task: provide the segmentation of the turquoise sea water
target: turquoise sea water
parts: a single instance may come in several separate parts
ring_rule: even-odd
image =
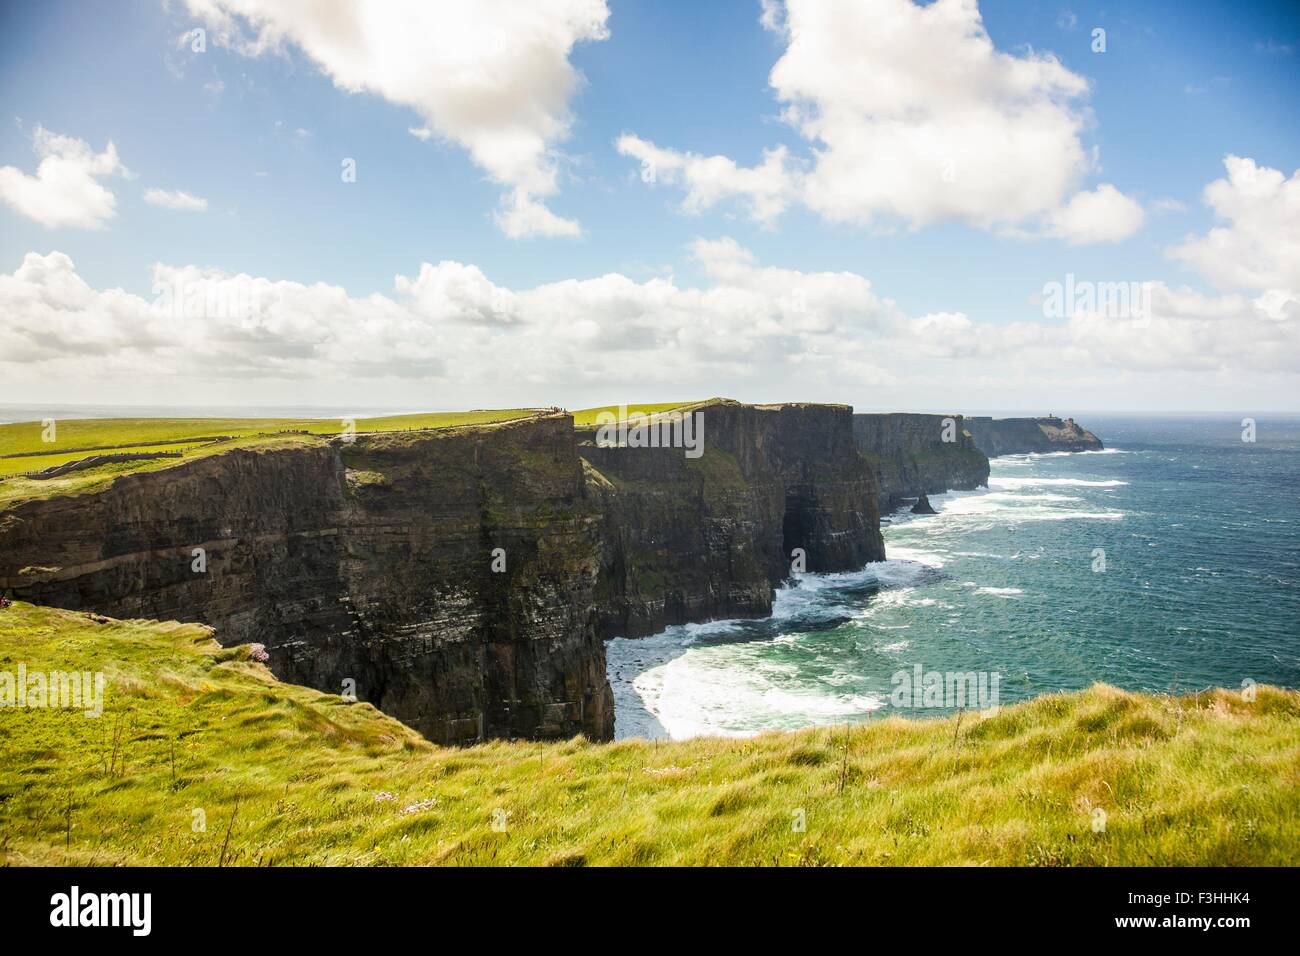
[[[1241,417],[1153,419],[1088,417],[1085,422],[1107,445],[1105,452],[1015,456],[993,460],[989,489],[931,497],[938,516],[893,515],[884,530],[888,560],[851,573],[802,576],[778,592],[772,619],[679,626],[650,637],[609,642],[609,675],[615,691],[618,737],[729,734],[866,720],[890,714],[891,677],[901,670],[998,673],[1000,703],[1101,681],[1132,689],[1160,691],[1243,686],[1243,680],[1300,687],[1300,420],[1258,416],[1255,443],[1242,442]]]

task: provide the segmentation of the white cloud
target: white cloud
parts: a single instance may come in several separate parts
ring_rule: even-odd
[[[1137,393],[1189,404],[1206,401],[1208,381],[1219,382],[1221,395],[1255,401],[1260,394],[1294,396],[1300,375],[1300,293],[1210,295],[1152,282],[1150,313],[1123,319],[1085,308],[1057,320],[980,323],[958,309],[910,316],[862,275],[849,272],[806,272],[763,264],[731,238],[695,240],[688,251],[704,277],[699,287],[678,285],[670,276],[638,281],[618,273],[515,289],[499,285],[475,265],[444,260],[395,277],[392,293],[357,296],[337,285],[276,280],[189,266],[155,266],[150,298],[88,285],[63,253],[28,254],[13,275],[0,275],[0,379],[25,390],[50,382],[95,381],[98,388],[151,386],[163,397],[186,387],[218,392],[224,383],[250,395],[275,386],[290,397],[332,401],[340,394],[385,394],[398,401],[427,403],[442,388],[450,407],[572,403],[575,395],[618,396],[630,387],[677,396],[725,394],[764,400],[797,398],[896,408],[1075,401],[1092,409]]]
[[[555,215],[542,201],[558,192],[557,144],[567,136],[571,125],[568,103],[582,80],[568,59],[574,44],[607,38],[605,0],[480,0],[470,5],[451,0],[389,0],[383,3],[259,0],[185,0],[191,12],[207,25],[215,42],[252,57],[297,46],[344,91],[372,93],[417,111],[426,125],[412,128],[434,132],[462,146],[491,179],[507,188],[497,220],[509,236],[579,234],[579,224]]]
[[[1137,205],[1110,186],[1075,195],[1095,165],[1081,138],[1092,118],[1085,105],[1089,83],[1050,55],[1031,51],[1017,56],[997,50],[986,32],[975,0],[940,0],[924,6],[905,0],[873,0],[861,3],[827,3],[822,0],[769,0],[762,8],[761,23],[785,37],[787,47],[770,73],[770,86],[784,106],[783,116],[813,148],[807,164],[791,162],[783,149],[768,150],[761,165],[745,167],[724,156],[705,157],[659,146],[631,133],[619,139],[619,150],[664,173],[663,180],[686,188],[685,209],[698,212],[730,197],[744,197],[754,219],[769,224],[795,197],[828,220],[866,226],[919,225],[960,220],[985,229],[1064,236],[1072,241],[1116,241],[1142,224]]]
[[[1082,369],[1107,369],[1134,372],[1199,372],[1274,373],[1296,379],[1300,374],[1300,296],[1274,300],[1237,295],[1209,296],[1186,287],[1172,288],[1161,282],[1150,283],[1150,313],[1116,317],[1097,308],[1074,311],[1063,324],[1043,322],[1015,322],[999,325],[969,323],[965,316],[923,316],[907,326],[927,341],[923,348],[930,356],[957,359],[974,367],[987,362],[1008,370],[1019,364],[1032,364],[1067,381]]]
[[[89,369],[101,360],[107,366],[131,372],[144,368],[144,357],[167,340],[167,334],[149,314],[146,302],[119,289],[94,290],[76,272],[70,257],[54,251],[45,256],[29,252],[12,275],[0,274],[0,331],[6,344],[3,361],[19,368],[35,369],[66,365]]]
[[[741,167],[728,157],[717,155],[707,157],[658,147],[653,143],[625,133],[616,143],[619,153],[641,160],[642,166],[641,177],[649,182],[680,183],[687,191],[681,207],[688,213],[699,214],[725,198],[740,197],[748,203],[751,219],[770,225],[789,205],[794,193],[791,173],[787,168],[787,151],[783,146],[765,151],[762,164],[750,168]]]
[[[1203,276],[1221,288],[1261,291],[1276,289],[1300,292],[1300,169],[1288,178],[1279,170],[1257,165],[1252,159],[1229,155],[1223,160],[1228,176],[1210,183],[1204,191],[1204,200],[1227,225],[1215,227],[1203,236],[1189,236],[1167,254],[1194,267]]]
[[[1072,245],[1100,242],[1115,242],[1131,236],[1143,224],[1145,213],[1137,202],[1121,193],[1110,184],[1102,183],[1096,190],[1079,192],[1064,206],[1052,213],[1050,220],[1052,234],[1064,239]]]
[[[0,167],[0,199],[21,214],[47,227],[67,226],[86,229],[102,229],[116,213],[115,194],[98,180],[115,174],[128,175],[111,140],[102,153],[95,153],[86,141],[53,133],[38,125],[33,132],[33,148],[40,161],[34,176],[12,166]]]
[[[291,128],[282,120],[276,120],[273,125],[273,130],[278,137],[288,137],[290,141],[299,146],[305,144],[313,135],[311,131],[302,127],[297,127]]]
[[[574,236],[581,235],[581,227],[576,221],[560,217],[524,190],[516,189],[510,194],[503,196],[495,217],[498,226],[510,238]]]
[[[147,203],[169,209],[184,211],[206,211],[208,207],[208,200],[180,190],[171,191],[158,188],[149,188],[144,193],[144,198]]]
[[[1160,197],[1148,202],[1148,208],[1153,213],[1159,215],[1174,213],[1183,213],[1187,211],[1187,206],[1182,201],[1172,197]]]

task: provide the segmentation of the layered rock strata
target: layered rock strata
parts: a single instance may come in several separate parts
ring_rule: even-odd
[[[774,589],[797,566],[812,571],[849,570],[883,557],[875,475],[855,446],[850,408],[812,405],[747,406],[720,400],[693,409],[705,420],[698,458],[673,447],[601,446],[562,412],[502,424],[325,439],[230,451],[118,478],[102,490],[19,502],[0,511],[0,590],[26,601],[132,617],[202,621],[225,643],[262,642],[277,677],[368,701],[439,742],[464,743],[494,737],[612,737],[613,715],[602,637],[651,633],[667,624],[770,613]]]

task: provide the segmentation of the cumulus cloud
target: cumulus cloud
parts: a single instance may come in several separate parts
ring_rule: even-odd
[[[1105,404],[1096,392],[1128,377],[1156,396],[1203,394],[1207,374],[1240,389],[1276,387],[1285,395],[1300,375],[1300,293],[1212,295],[1150,282],[1150,308],[1128,317],[1089,305],[1072,305],[1061,317],[999,324],[976,321],[959,309],[910,316],[859,273],[809,272],[760,263],[752,252],[730,238],[698,239],[687,250],[703,279],[696,287],[658,276],[640,282],[618,272],[516,289],[500,285],[472,263],[422,263],[413,275],[397,275],[389,294],[353,295],[339,285],[278,280],[189,266],[155,266],[150,296],[90,287],[63,253],[28,254],[14,273],[0,277],[0,376],[17,387],[51,381],[148,382],[160,389],[239,382],[241,389],[281,382],[291,394],[335,395],[341,383],[410,384],[402,396],[425,395],[439,387],[460,406],[563,402],[578,393],[618,396],[629,386],[685,393],[840,401],[898,407],[1025,401],[1028,394]],[[1041,392],[1024,392],[1031,369]]]
[[[724,199],[738,197],[747,203],[752,219],[770,225],[789,206],[794,193],[791,169],[787,169],[787,152],[784,146],[765,151],[763,163],[746,169],[723,155],[703,156],[661,148],[632,134],[623,134],[616,143],[618,152],[642,161],[642,178],[647,181],[682,185],[687,192],[681,208],[688,213],[700,213]]]
[[[85,140],[53,133],[38,125],[34,129],[32,143],[39,162],[34,176],[12,166],[0,167],[0,199],[22,215],[47,227],[66,226],[87,229],[101,229],[116,215],[116,197],[100,180],[116,174],[124,175],[128,172],[121,162],[111,140],[102,152],[96,154]]]
[[[1121,193],[1112,184],[1102,183],[1096,190],[1079,192],[1070,201],[1050,215],[1051,233],[1074,245],[1090,243],[1119,241],[1136,232],[1145,219],[1144,211],[1137,202]]]
[[[1229,155],[1223,160],[1228,176],[1210,183],[1204,191],[1204,201],[1226,225],[1215,227],[1203,236],[1192,235],[1168,251],[1169,256],[1190,265],[1220,288],[1262,291],[1277,290],[1300,292],[1300,169],[1287,178],[1282,171],[1259,165],[1252,159]]]
[[[145,201],[153,205],[175,210],[186,211],[206,211],[208,204],[207,200],[184,191],[179,190],[171,191],[158,188],[149,188],[144,193]]]
[[[426,125],[411,128],[412,134],[435,133],[463,147],[492,180],[507,188],[497,215],[501,228],[511,237],[577,235],[580,225],[553,212],[542,201],[558,192],[557,144],[567,136],[572,122],[568,104],[582,79],[568,58],[575,43],[605,39],[608,11],[604,0],[481,0],[471,5],[448,0],[392,0],[383,3],[261,0],[185,0],[189,10],[207,26],[215,41],[250,56],[282,52],[292,44],[322,69],[341,90],[371,93],[416,110]]]
[[[656,145],[630,132],[619,140],[618,148],[687,190],[685,208],[695,212],[731,197],[743,197],[755,219],[768,224],[796,198],[828,220],[866,226],[902,224],[914,228],[941,221],[963,221],[981,228],[1060,236],[1075,243],[1123,239],[1141,225],[1140,207],[1109,185],[1077,193],[1095,163],[1081,140],[1091,118],[1086,106],[1089,83],[1050,55],[1030,50],[1018,56],[997,50],[986,32],[975,0],[941,0],[922,6],[907,0],[874,0],[862,3],[827,3],[820,0],[767,0],[760,21],[785,39],[787,47],[770,73],[770,85],[783,107],[783,116],[812,147],[807,163],[795,162],[780,148],[767,151],[760,165],[745,167],[724,156],[705,157]]]
[[[1191,372],[1250,371],[1283,374],[1295,379],[1300,372],[1300,297],[1275,301],[1265,297],[1206,295],[1185,286],[1174,288],[1160,282],[1146,283],[1149,307],[1121,315],[1096,307],[1072,309],[1063,325],[1049,322],[1014,322],[998,325],[971,323],[963,314],[926,316],[908,322],[908,328],[925,339],[925,351],[936,358],[1006,360],[1004,364],[1036,364],[1069,376],[1082,368],[1148,372]]]
[[[14,367],[30,369],[68,364],[84,368],[102,360],[122,370],[141,370],[143,358],[169,340],[165,329],[159,327],[143,300],[120,289],[97,290],[90,286],[76,273],[72,260],[61,252],[46,254],[28,253],[12,275],[0,275],[0,333],[5,343],[2,362]]]
[[[818,367],[830,375],[871,354],[861,336],[888,328],[895,306],[875,294],[868,279],[851,273],[808,273],[760,265],[733,240],[696,241],[689,251],[709,280],[702,288],[688,288],[660,276],[641,282],[617,273],[514,290],[494,283],[476,266],[457,262],[423,263],[414,276],[398,275],[390,295],[352,296],[340,286],[265,279],[190,266],[155,266],[151,298],[89,287],[66,255],[29,253],[14,274],[0,276],[0,334],[9,345],[0,357],[16,375],[70,377],[93,369],[100,378],[115,372],[178,376],[294,379],[395,376],[477,384],[535,382],[539,396],[565,382],[679,381],[728,375],[759,380],[771,370],[795,363],[803,375]]]

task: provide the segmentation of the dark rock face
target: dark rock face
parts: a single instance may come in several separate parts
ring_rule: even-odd
[[[726,617],[760,617],[770,615],[775,586],[790,576],[795,548],[803,549],[806,570],[817,572],[852,570],[884,557],[876,484],[870,469],[854,448],[850,407],[821,405],[750,406],[720,401],[703,408],[704,452],[697,460],[688,459],[680,448],[597,447],[594,429],[580,433],[580,453],[589,464],[590,488],[599,501],[604,523],[604,548],[596,597],[602,636],[642,636],[670,625]]]
[[[491,737],[612,737],[614,716],[601,636],[648,633],[671,623],[770,613],[774,585],[789,575],[792,549],[804,548],[808,571],[846,570],[883,557],[874,477],[853,446],[850,409],[836,406],[745,406],[722,401],[705,408],[704,454],[691,460],[678,448],[581,448],[570,415],[553,414],[495,426],[375,435],[259,450],[234,450],[159,471],[124,476],[102,491],[21,503],[0,512],[0,588],[23,600],[113,615],[208,622],[223,643],[261,642],[278,677],[336,693],[348,690],[440,743],[464,743]],[[195,549],[202,548],[207,569],[195,571]]]
[[[278,677],[337,693],[354,680],[355,694],[439,742],[467,742],[486,737],[611,736],[614,712],[591,600],[600,558],[599,520],[587,498],[569,415],[552,416],[488,428],[356,437],[355,444],[229,452],[158,472],[123,477],[102,493],[50,499],[13,507],[0,517],[0,585],[24,600],[121,616],[205,621],[223,643],[262,642]],[[192,548],[206,549],[207,572],[192,571]],[[492,549],[505,548],[505,571],[492,572]]]
[[[989,457],[1005,455],[1062,451],[1078,451],[1099,450],[1104,447],[1096,435],[1078,425],[1072,418],[1061,419],[1057,417],[996,419],[975,416],[966,418],[967,427],[977,447]]]
[[[923,494],[918,499],[916,503],[911,509],[911,514],[930,515],[938,514],[932,506],[927,495]]]
[[[902,413],[853,414],[853,434],[858,447],[870,463],[880,486],[881,512],[887,513],[901,506],[905,499],[952,490],[971,490],[988,484],[989,460],[974,444],[963,416]]]

